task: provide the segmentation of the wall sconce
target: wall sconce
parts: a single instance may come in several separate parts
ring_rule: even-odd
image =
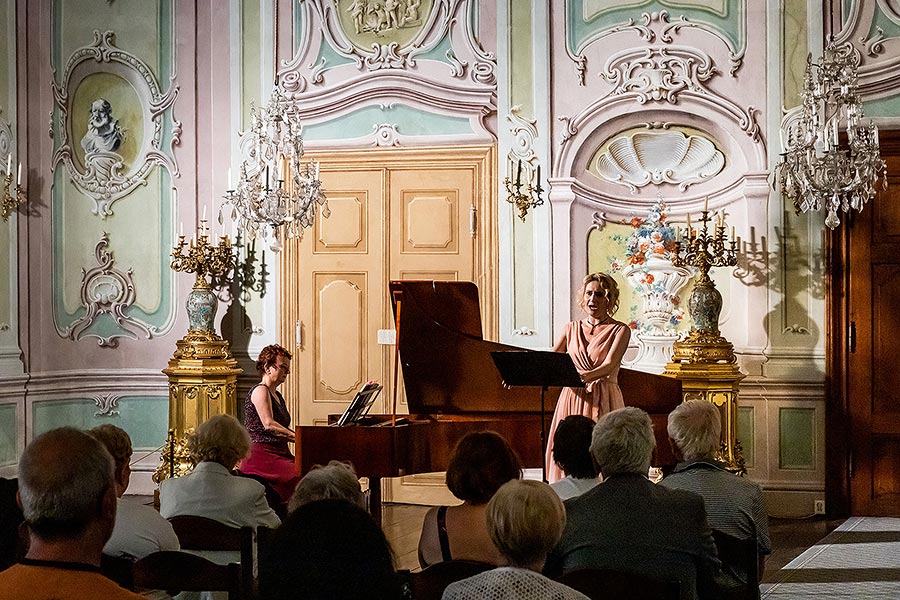
[[[536,172],[536,185],[532,186],[530,182],[524,187],[522,183],[522,162],[520,158],[517,164],[516,178],[514,184],[508,176],[504,180],[504,184],[508,195],[507,200],[509,203],[514,205],[519,212],[519,218],[524,222],[528,209],[539,206],[543,204],[543,200],[541,196],[543,189],[540,184],[541,178],[541,169],[539,163]]]
[[[3,180],[2,206],[0,206],[0,215],[4,222],[8,221],[9,215],[16,211],[19,205],[23,204],[27,198],[21,187],[21,176],[22,166],[19,162],[16,183],[14,190],[16,195],[12,194],[10,189],[13,182],[11,153],[8,156],[6,174]]]

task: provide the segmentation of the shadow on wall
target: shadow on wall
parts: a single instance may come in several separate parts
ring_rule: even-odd
[[[222,319],[222,336],[229,341],[233,355],[241,362],[245,360],[255,362],[256,357],[249,356],[250,337],[261,332],[254,325],[246,309],[246,305],[254,298],[264,299],[271,282],[264,250],[257,254],[255,238],[251,243],[245,243],[242,232],[239,232],[234,244],[236,255],[236,263],[229,280],[223,277],[213,283],[220,296],[220,300],[230,303]]]

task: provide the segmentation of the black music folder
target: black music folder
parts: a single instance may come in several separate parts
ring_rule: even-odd
[[[571,358],[567,353],[547,351],[496,351],[490,353],[495,364],[505,384],[509,386],[535,386],[544,388],[555,387],[584,387],[584,383]]]

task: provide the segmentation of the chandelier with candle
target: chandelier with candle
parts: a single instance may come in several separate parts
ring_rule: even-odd
[[[815,63],[808,55],[802,95],[802,105],[799,120],[781,131],[783,152],[781,161],[775,168],[777,183],[785,197],[792,201],[797,214],[826,207],[827,213],[825,224],[833,230],[840,222],[837,212],[861,211],[866,202],[875,196],[877,179],[881,176],[883,189],[887,187],[886,164],[880,155],[877,126],[870,120],[863,124],[864,113],[857,83],[859,57],[850,43],[836,45],[832,40],[826,48],[820,63]],[[843,126],[846,136],[843,140],[838,133]]]
[[[301,125],[297,108],[293,100],[287,98],[276,83],[268,103],[261,111],[251,103],[250,128],[240,136],[244,156],[236,188],[232,186],[230,170],[224,206],[231,206],[231,220],[244,231],[247,239],[270,237],[272,251],[279,251],[285,238],[302,237],[303,229],[313,226],[319,205],[324,217],[328,216],[327,202],[319,176],[319,163],[315,161],[302,161],[304,153]]]

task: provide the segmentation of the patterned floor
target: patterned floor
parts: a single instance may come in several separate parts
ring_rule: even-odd
[[[767,583],[761,584],[762,598],[769,600],[859,598],[878,600],[900,598],[900,518],[866,517],[854,517],[847,520],[830,534],[786,565]]]

